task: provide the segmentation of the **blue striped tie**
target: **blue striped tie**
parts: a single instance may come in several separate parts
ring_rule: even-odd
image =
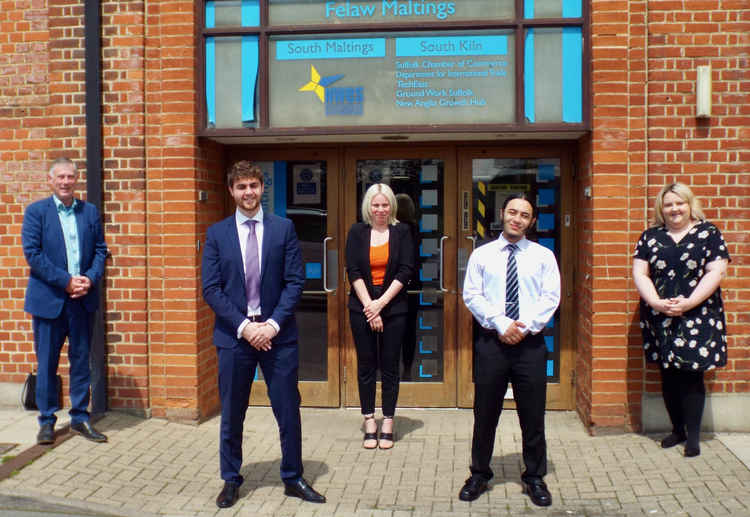
[[[519,319],[518,281],[515,253],[518,249],[518,246],[514,244],[508,244],[506,248],[509,252],[507,264],[506,283],[506,316],[514,321]]]

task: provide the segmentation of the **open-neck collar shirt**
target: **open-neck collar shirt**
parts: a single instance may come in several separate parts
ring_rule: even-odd
[[[56,206],[63,233],[66,250],[67,264],[67,271],[72,276],[76,276],[80,274],[80,249],[75,211],[79,201],[75,198],[70,206],[66,206],[53,194],[53,199]]]
[[[510,243],[501,234],[497,239],[477,248],[470,256],[463,287],[463,297],[464,303],[482,327],[504,334],[513,320],[506,316],[506,274]],[[526,331],[535,334],[539,333],[553,316],[560,302],[560,274],[556,260],[552,251],[524,237],[515,243],[519,249],[515,252],[519,290],[519,320],[526,327]]]

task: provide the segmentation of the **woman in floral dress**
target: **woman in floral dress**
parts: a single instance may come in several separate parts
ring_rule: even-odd
[[[680,183],[671,183],[662,188],[655,201],[655,225],[643,232],[636,247],[633,266],[633,277],[640,296],[640,321],[646,360],[660,364],[663,399],[672,424],[672,432],[660,442],[665,449],[686,441],[684,456],[692,457],[700,454],[699,437],[701,420],[705,402],[704,372],[725,365],[727,361],[726,323],[719,285],[726,272],[729,259],[727,247],[719,230],[704,218],[700,205],[689,187]]]

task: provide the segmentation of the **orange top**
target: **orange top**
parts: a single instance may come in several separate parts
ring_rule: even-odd
[[[370,263],[373,285],[379,286],[383,285],[389,254],[389,243],[387,242],[379,246],[370,246]]]

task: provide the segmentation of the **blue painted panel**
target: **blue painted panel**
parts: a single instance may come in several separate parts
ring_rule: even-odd
[[[274,164],[273,192],[274,196],[274,210],[275,214],[284,217],[286,216],[287,202],[286,192],[287,180],[287,173],[286,175],[287,163],[284,161],[275,161]]]
[[[554,352],[554,336],[550,336],[546,335],[544,337],[545,344],[547,349],[550,353]]]
[[[563,122],[572,123],[582,123],[582,64],[583,42],[581,27],[563,27],[562,38],[562,116]]]
[[[458,56],[497,55],[507,55],[507,35],[494,35],[478,36],[410,37],[396,38],[395,43],[396,47],[395,52],[396,57]]]
[[[322,264],[317,262],[310,262],[305,264],[305,275],[307,279],[322,279]]]
[[[242,0],[241,7],[241,23],[243,27],[252,27],[260,25],[260,11],[259,0]]]
[[[533,19],[535,10],[534,0],[524,0],[524,17],[527,19]]]
[[[205,4],[205,24],[206,28],[215,28],[215,4],[214,0],[207,0]]]
[[[554,362],[551,360],[547,360],[547,375],[548,377],[552,377],[554,374]]]
[[[241,75],[242,79],[241,83],[242,107],[242,123],[254,122],[255,90],[257,81],[258,67],[258,36],[242,36],[241,43],[241,61],[242,71]]]
[[[563,3],[562,8],[562,16],[565,18],[577,18],[582,17],[582,0],[562,0]]]
[[[535,122],[535,80],[534,33],[534,29],[528,29],[525,36],[524,65],[524,111],[526,120],[531,123]]]
[[[215,41],[214,37],[206,37],[206,63],[205,78],[206,100],[208,125],[214,127],[216,122],[215,75]]]

